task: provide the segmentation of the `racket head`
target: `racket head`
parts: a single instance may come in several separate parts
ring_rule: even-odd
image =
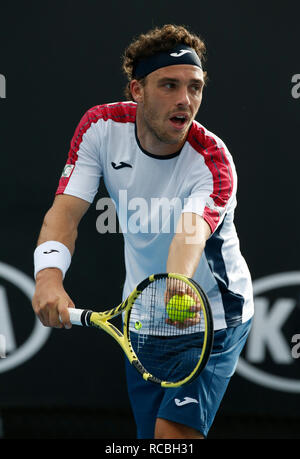
[[[142,281],[127,299],[125,305],[121,308],[124,312],[124,341],[128,344],[127,355],[132,364],[142,376],[146,380],[166,388],[175,388],[191,382],[204,370],[210,355],[213,343],[213,317],[208,299],[202,288],[193,280],[177,273],[161,273],[152,275]]]

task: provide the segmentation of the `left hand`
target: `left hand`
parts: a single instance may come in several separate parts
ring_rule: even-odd
[[[167,288],[165,292],[165,303],[166,307],[169,302],[174,295],[184,296],[185,294],[191,296],[195,300],[195,304],[189,308],[189,312],[194,312],[196,316],[192,317],[186,318],[182,321],[175,321],[168,318],[166,319],[166,323],[174,326],[180,329],[188,328],[200,322],[201,320],[201,311],[202,307],[199,299],[195,292],[191,287],[180,282],[177,282],[176,279],[168,279],[167,284]]]

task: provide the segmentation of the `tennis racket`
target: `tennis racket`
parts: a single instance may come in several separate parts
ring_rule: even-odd
[[[175,388],[191,382],[198,376],[205,367],[210,355],[213,342],[213,321],[211,309],[206,295],[202,289],[195,281],[180,274],[172,273],[152,274],[143,280],[123,302],[115,308],[101,312],[96,312],[85,309],[69,308],[71,324],[102,329],[112,336],[122,348],[130,362],[142,376],[145,380],[159,385],[165,388]],[[109,321],[124,312],[122,320],[123,326],[122,331]]]

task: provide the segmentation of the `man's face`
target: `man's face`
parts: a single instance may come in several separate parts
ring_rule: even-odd
[[[156,139],[165,144],[181,146],[187,136],[190,127],[199,109],[202,99],[202,93],[204,84],[203,73],[201,69],[196,66],[190,65],[173,65],[175,66],[164,67],[153,72],[146,77],[145,85],[141,89],[141,97],[139,103],[141,115],[141,119],[145,127]]]

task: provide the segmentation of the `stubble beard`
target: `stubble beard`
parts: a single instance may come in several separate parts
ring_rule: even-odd
[[[158,115],[151,107],[150,108],[146,98],[144,102],[143,112],[143,116],[145,124],[147,128],[156,139],[164,144],[173,145],[179,144],[184,142],[186,138],[189,127],[184,132],[172,135],[173,134],[168,134],[167,130],[160,125],[169,119],[168,118],[160,120],[158,120]]]

